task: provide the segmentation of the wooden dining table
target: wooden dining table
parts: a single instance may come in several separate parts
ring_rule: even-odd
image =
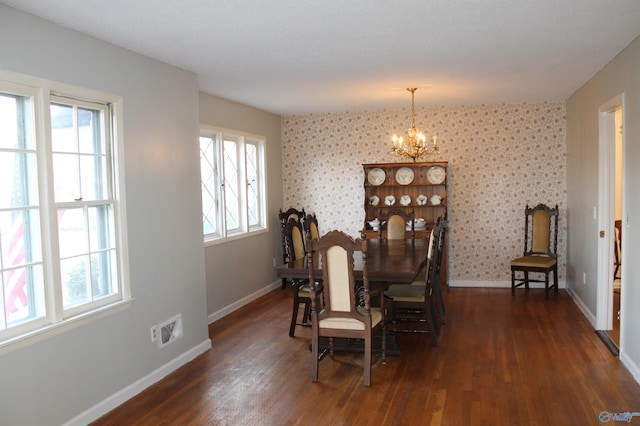
[[[372,287],[386,287],[392,283],[409,284],[414,281],[425,265],[428,249],[429,239],[408,239],[404,240],[368,239],[366,260],[368,277]],[[314,278],[318,280],[322,279],[322,266],[318,260],[317,253],[313,257],[305,256],[292,262],[278,266],[276,269],[278,277],[289,279],[309,279],[309,260],[313,261]],[[354,274],[357,281],[362,279],[363,265],[362,253],[357,251],[354,255]]]

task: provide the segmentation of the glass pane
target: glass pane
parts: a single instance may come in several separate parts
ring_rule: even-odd
[[[227,230],[233,230],[239,228],[240,223],[239,219],[240,195],[238,184],[238,172],[237,149],[237,143],[233,141],[224,140],[224,189],[225,195],[226,217]]]
[[[245,144],[246,158],[247,190],[248,226],[253,226],[259,224],[259,209],[258,198],[259,184],[257,172],[257,146],[253,144]]]
[[[32,153],[4,151],[0,153],[0,208],[20,207],[39,204],[38,195],[36,154]]]
[[[116,268],[115,259],[115,249],[103,252],[91,254],[91,271],[92,293],[92,299],[94,300],[103,297],[109,296],[115,293],[111,283],[115,281]]]
[[[72,201],[81,197],[79,166],[79,159],[77,154],[53,154],[53,158],[55,202],[67,202]]]
[[[0,93],[0,147],[5,148],[34,149],[35,145],[35,139],[33,136],[33,104],[30,97],[12,95],[8,94]]]
[[[6,316],[5,321],[8,327],[10,327],[31,319],[41,318],[44,314],[44,281],[42,265],[34,265],[25,267],[4,271],[2,275],[5,298],[5,308]]]
[[[90,251],[96,251],[115,248],[115,236],[111,206],[109,205],[105,205],[101,206],[88,207],[89,230]]]
[[[83,208],[71,208],[69,209],[58,209],[58,226],[59,238],[60,258],[66,258],[86,253],[88,252],[87,241],[87,233],[85,229],[85,222]]]
[[[26,263],[37,263],[42,262],[42,252],[39,213],[37,209],[32,209],[28,210],[24,210],[0,212],[0,245],[1,249],[0,267],[6,269],[22,265]]]
[[[215,146],[212,138],[200,137],[200,156],[201,168],[203,216],[203,233],[208,234],[217,233],[217,219],[218,215],[217,186],[215,156]]]
[[[104,154],[104,147],[100,119],[100,111],[78,108],[78,115],[77,119],[78,125],[79,149],[79,153]]]
[[[76,127],[74,121],[74,114],[73,107],[64,105],[55,104],[51,104],[50,110],[51,118],[52,148],[54,152],[78,152],[77,142]]]
[[[60,262],[63,299],[63,305],[64,309],[89,301],[89,290],[90,283],[88,274],[89,268],[88,269],[89,255],[70,258]]]
[[[106,168],[106,158],[103,156],[96,156],[82,155],[80,158],[81,182],[81,192],[83,201],[98,200],[106,200],[109,196],[107,189],[107,181],[105,172]]]

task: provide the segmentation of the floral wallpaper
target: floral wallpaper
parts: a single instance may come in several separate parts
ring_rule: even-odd
[[[564,282],[566,263],[566,149],[565,102],[433,107],[416,109],[416,126],[428,135],[437,133],[440,152],[422,161],[448,161],[447,181],[449,226],[447,235],[449,278],[450,285],[503,285],[510,280],[509,260],[522,254],[524,233],[524,210],[526,203],[533,206],[542,203],[560,206],[560,221],[558,242],[560,283]],[[390,135],[407,130],[411,122],[409,109],[285,116],[282,120],[282,133],[284,209],[293,206],[317,214],[321,233],[338,228],[357,238],[364,224],[364,175],[361,164],[406,161],[391,154]]]

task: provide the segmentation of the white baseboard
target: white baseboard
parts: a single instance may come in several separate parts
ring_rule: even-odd
[[[574,302],[578,307],[583,314],[595,329],[596,327],[596,317],[586,305],[576,292],[571,288],[567,288],[567,291],[572,298]]]
[[[125,402],[179,368],[197,357],[211,348],[211,341],[207,339],[195,347],[183,353],[179,356],[123,389],[119,391],[75,417],[64,424],[64,426],[80,426],[89,424]]]
[[[638,365],[634,363],[634,362],[629,356],[626,352],[619,352],[619,358],[625,367],[630,371],[636,382],[640,384],[640,369]]]
[[[208,319],[208,323],[210,324],[242,307],[256,299],[268,293],[281,286],[282,280],[278,280],[241,299],[213,313],[209,314]]]

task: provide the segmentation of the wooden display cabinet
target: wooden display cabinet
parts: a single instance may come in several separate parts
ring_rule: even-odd
[[[387,211],[398,208],[408,211],[414,210],[416,218],[421,218],[425,220],[426,227],[420,229],[416,228],[416,238],[428,238],[431,229],[437,217],[445,215],[447,207],[447,162],[429,162],[415,163],[397,163],[363,164],[364,176],[364,206],[365,214],[363,230],[367,238],[377,238],[377,231],[368,223],[376,218],[380,210]]]

